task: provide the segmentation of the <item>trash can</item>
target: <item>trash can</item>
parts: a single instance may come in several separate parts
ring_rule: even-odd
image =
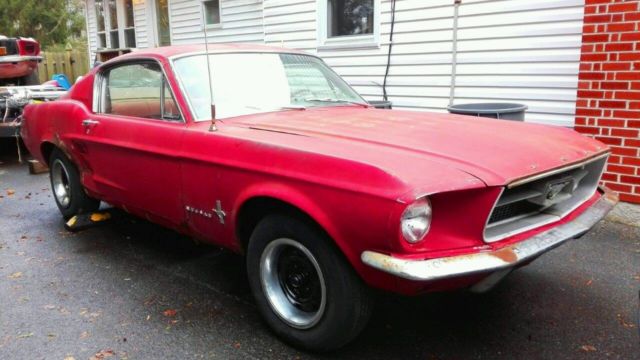
[[[377,100],[371,100],[373,101],[368,101],[369,104],[378,109],[392,109],[392,103],[391,101]]]
[[[518,121],[524,121],[525,115],[525,111],[529,108],[526,105],[514,103],[473,103],[471,104],[466,104],[452,105],[447,108],[449,112],[455,114],[468,115],[491,118]]]

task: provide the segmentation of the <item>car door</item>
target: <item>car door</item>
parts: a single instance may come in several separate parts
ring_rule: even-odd
[[[91,168],[96,188],[106,201],[154,221],[169,225],[177,225],[183,221],[184,215],[182,211],[179,156],[185,128],[185,123],[160,64],[153,60],[137,60],[108,67],[100,72],[97,77],[94,111],[91,117],[83,121],[86,143],[87,158]]]

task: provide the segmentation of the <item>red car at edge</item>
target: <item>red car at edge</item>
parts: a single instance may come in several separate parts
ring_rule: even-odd
[[[19,37],[15,38],[9,38],[0,34],[0,86],[9,85],[39,85],[37,66],[42,59],[40,55],[40,45],[35,39]]]
[[[616,194],[598,186],[609,152],[605,145],[568,129],[533,124],[432,113],[373,109],[318,57],[296,51],[255,45],[212,45],[206,52],[204,46],[178,46],[138,51],[112,60],[91,71],[59,101],[27,106],[21,135],[33,156],[49,165],[54,198],[64,218],[96,210],[101,201],[185,234],[245,254],[250,286],[264,319],[277,335],[296,346],[317,351],[333,350],[349,342],[363,329],[372,310],[372,288],[408,295],[463,288],[486,292],[510,272],[567,241],[581,236],[608,213],[618,200]]]

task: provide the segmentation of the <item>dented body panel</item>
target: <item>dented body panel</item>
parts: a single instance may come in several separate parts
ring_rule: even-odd
[[[195,122],[171,66],[171,57],[205,50],[197,45],[140,51],[117,58],[94,70],[75,85],[65,97],[55,102],[29,106],[25,109],[22,136],[31,153],[45,163],[52,146],[62,149],[79,168],[83,184],[90,195],[137,215],[197,238],[240,252],[244,250],[239,231],[243,206],[256,198],[276,199],[298,209],[316,222],[333,240],[365,282],[377,288],[409,294],[472,285],[488,275],[475,273],[431,282],[399,277],[363,261],[363,253],[380,254],[410,260],[436,259],[492,250],[498,256],[511,256],[508,249],[517,243],[559,225],[580,214],[601,197],[599,193],[564,219],[490,244],[483,242],[483,232],[489,215],[504,187],[517,180],[582,161],[608,151],[604,145],[567,129],[530,124],[443,114],[381,110],[348,105],[281,111],[243,116],[217,121],[215,131],[210,131],[210,122]],[[149,59],[161,63],[184,121],[174,122],[93,113],[95,74],[106,66],[140,59]],[[400,237],[399,220],[408,203],[428,194],[433,208],[431,229],[425,240],[411,245]],[[268,51],[277,52],[283,50],[254,46],[215,45],[210,52]],[[88,119],[97,123],[89,129],[82,122]]]

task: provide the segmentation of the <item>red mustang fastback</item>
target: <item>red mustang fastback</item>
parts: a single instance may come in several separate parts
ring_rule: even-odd
[[[616,194],[598,186],[608,155],[608,147],[565,128],[444,114],[373,109],[319,58],[302,52],[258,46],[214,45],[206,52],[203,46],[169,47],[135,52],[110,61],[93,70],[58,101],[27,106],[21,135],[33,156],[49,165],[54,197],[64,218],[98,209],[100,200],[175,230],[245,254],[250,285],[262,315],[273,330],[290,343],[312,350],[331,350],[348,343],[363,329],[372,310],[371,287],[407,295],[462,288],[485,292],[507,274],[566,241],[582,236],[617,203]]]

